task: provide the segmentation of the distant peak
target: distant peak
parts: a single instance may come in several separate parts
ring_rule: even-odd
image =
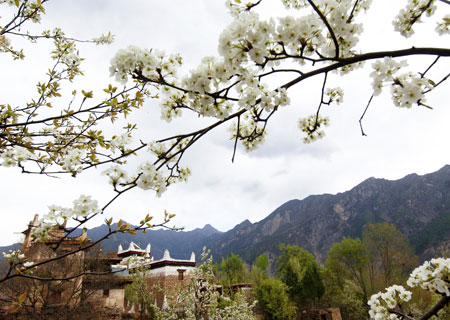
[[[442,173],[442,172],[446,172],[450,171],[450,165],[446,164],[448,165],[444,165],[442,168],[437,171],[437,172]]]
[[[203,234],[210,235],[217,233],[220,233],[220,231],[215,228],[211,225],[209,224],[205,224],[203,228],[197,228],[192,231],[194,231],[199,232]]]
[[[241,228],[242,227],[246,227],[250,225],[252,225],[252,223],[247,219],[245,220],[239,224],[238,225],[237,224],[235,228],[237,227]]]
[[[211,225],[209,224],[205,224],[205,226],[201,229],[204,231],[219,231]]]

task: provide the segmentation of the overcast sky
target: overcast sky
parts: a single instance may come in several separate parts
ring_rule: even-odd
[[[291,104],[275,116],[268,128],[269,133],[264,144],[256,151],[247,153],[239,147],[235,163],[231,163],[233,145],[226,128],[220,128],[205,138],[187,153],[183,164],[189,165],[193,173],[188,182],[173,186],[159,199],[152,192],[136,190],[124,195],[107,211],[106,216],[96,220],[89,227],[98,225],[109,216],[135,223],[148,213],[154,214],[156,222],[165,209],[177,215],[173,223],[189,230],[209,224],[224,232],[246,219],[255,222],[261,220],[286,201],[293,199],[302,199],[312,194],[335,193],[347,191],[369,177],[398,179],[410,173],[424,174],[435,171],[449,162],[450,117],[448,84],[443,85],[427,98],[434,110],[417,107],[407,110],[394,107],[387,92],[373,101],[364,121],[364,128],[368,136],[361,136],[358,121],[371,94],[369,72],[367,67],[344,78],[332,75],[329,86],[341,86],[345,92],[343,105],[327,107],[324,111],[332,120],[324,139],[311,144],[303,144],[301,132],[297,127],[298,119],[314,112],[319,100],[322,78],[313,79],[290,89]],[[88,39],[109,31],[117,36],[115,43],[109,46],[79,45],[81,56],[86,59],[82,65],[86,77],[74,84],[81,89],[99,89],[113,81],[108,70],[109,61],[117,50],[132,44],[142,47],[163,49],[168,53],[181,53],[185,63],[184,71],[194,68],[204,56],[217,55],[218,36],[231,21],[221,0],[176,0],[166,1],[132,0],[55,0],[50,2],[42,22],[49,29],[60,25],[68,35],[82,39]],[[19,241],[20,235],[35,213],[45,214],[50,203],[71,207],[71,202],[81,194],[91,195],[101,204],[113,195],[106,178],[99,173],[103,170],[85,172],[75,179],[67,177],[58,179],[20,174],[19,168],[0,168],[0,212],[5,219],[0,225],[0,246]],[[35,83],[41,79],[49,65],[48,53],[51,47],[41,43],[37,45],[25,44],[26,61],[14,62],[3,54],[0,58],[1,71],[0,88],[1,103],[23,104],[33,96]],[[373,16],[364,17],[367,36],[358,47],[363,51],[422,46],[442,46],[448,42],[448,36],[440,39],[434,36],[426,24],[421,25],[416,38],[405,40],[398,34],[392,35],[392,19],[405,1],[389,2],[389,11],[382,7],[388,1],[376,1]],[[160,120],[158,102],[149,100],[141,111],[133,117],[141,130],[135,140],[150,141],[165,137],[171,133],[181,133],[207,123],[208,119],[182,118],[168,124]],[[262,15],[285,14],[278,0],[264,0],[260,10]],[[424,71],[432,57],[411,60],[417,71]],[[449,61],[445,60],[435,72],[436,77],[448,71]]]

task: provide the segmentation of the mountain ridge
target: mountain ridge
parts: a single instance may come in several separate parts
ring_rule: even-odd
[[[366,179],[349,190],[334,194],[310,195],[301,200],[292,199],[282,204],[261,220],[253,223],[246,219],[228,231],[222,232],[209,225],[189,231],[151,230],[145,234],[140,231],[137,235],[123,234],[114,234],[102,242],[104,252],[116,251],[120,243],[125,249],[131,240],[144,248],[149,242],[152,247],[152,255],[157,259],[161,258],[165,249],[169,250],[173,258],[188,259],[193,251],[198,257],[204,246],[208,247],[216,261],[232,253],[241,255],[244,260],[251,264],[261,253],[266,253],[273,263],[279,254],[278,247],[280,243],[295,244],[311,252],[319,262],[323,263],[333,243],[341,241],[343,237],[361,237],[364,227],[369,223],[386,222],[394,224],[415,247],[422,260],[432,256],[441,242],[450,242],[450,165],[446,165],[437,171],[423,175],[409,174],[400,179],[392,180],[371,177]],[[95,241],[107,232],[107,226],[103,225],[88,230],[88,237]]]

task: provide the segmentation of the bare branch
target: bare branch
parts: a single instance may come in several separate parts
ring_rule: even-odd
[[[319,117],[321,106],[325,103],[324,100],[325,89],[327,80],[328,72],[324,73],[324,78],[321,91],[321,97],[319,105],[316,112],[314,128],[313,130],[314,132],[317,128],[319,124]]]
[[[345,58],[341,58],[336,62],[324,67],[319,68],[309,72],[305,73],[293,80],[288,82],[280,87],[287,89],[306,79],[314,76],[319,74],[331,71],[336,70],[345,66],[365,61],[384,58],[385,57],[398,57],[418,55],[426,55],[443,56],[450,57],[450,49],[443,48],[411,47],[413,48],[390,51],[385,51],[373,52],[362,54],[356,55],[352,57]]]
[[[420,73],[421,77],[423,78],[430,69],[437,63],[440,58],[440,56],[437,56],[435,59],[426,70],[422,73]]]
[[[354,13],[359,2],[359,0],[356,0],[354,5],[348,18],[346,22],[349,23],[351,23],[352,19],[353,21]]]
[[[361,132],[362,136],[367,136],[363,129],[362,122],[363,119],[369,107],[374,96],[373,94],[372,94],[364,111],[359,120]]]
[[[239,136],[240,120],[240,115],[239,117],[238,115],[237,120],[236,137],[234,143],[232,159],[232,163],[234,163],[235,156],[237,148],[237,144]]]

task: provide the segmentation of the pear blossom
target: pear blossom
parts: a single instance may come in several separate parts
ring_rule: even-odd
[[[103,171],[102,174],[103,174],[109,177],[109,183],[114,186],[118,184],[124,183],[128,183],[128,179],[127,172],[117,165],[115,165]]]
[[[10,263],[17,263],[24,259],[25,259],[25,255],[20,251],[22,250],[10,250],[7,252],[2,252],[2,255],[4,259]]]
[[[98,211],[98,204],[97,200],[93,200],[90,196],[81,195],[79,198],[73,201],[73,209],[74,215],[81,217],[85,217],[91,214],[99,212]]]
[[[103,34],[100,36],[92,39],[93,42],[98,45],[109,44],[110,44],[115,41],[114,40],[115,37],[109,32],[107,35]]]
[[[403,9],[401,9],[393,22],[396,31],[400,32],[404,37],[408,38],[414,34],[413,25],[414,23],[421,22],[421,18],[423,14],[430,16],[434,14],[436,10],[435,0],[409,0],[407,6]]]
[[[85,156],[85,151],[81,149],[71,149],[64,155],[61,166],[64,170],[66,170],[75,174],[78,173],[82,172],[82,160]]]
[[[0,157],[3,162],[0,164],[5,167],[10,167],[15,166],[17,165],[17,161],[15,157],[15,153],[13,148],[10,148],[0,154]]]
[[[450,32],[450,14],[448,14],[444,16],[442,21],[437,24],[436,30],[439,35],[449,34]]]
[[[435,258],[428,261],[426,261],[412,272],[407,282],[410,287],[420,287],[424,289],[443,294],[450,297],[450,259],[439,258]]]
[[[132,138],[130,133],[123,133],[116,136],[113,136],[110,143],[111,149],[114,152],[115,149],[120,149],[118,150],[124,151],[128,145],[132,142]]]
[[[138,187],[145,190],[152,189],[156,191],[159,197],[167,188],[166,184],[166,180],[158,170],[156,170],[155,166],[149,162],[142,163],[139,168],[140,175],[136,183]]]
[[[393,319],[401,319],[401,317],[394,314],[390,312],[390,311],[403,302],[408,302],[411,298],[412,293],[408,291],[402,286],[397,285],[393,285],[393,286],[386,288],[384,292],[380,292],[376,294],[372,295],[367,304],[370,306],[369,314],[371,318],[376,320]]]

